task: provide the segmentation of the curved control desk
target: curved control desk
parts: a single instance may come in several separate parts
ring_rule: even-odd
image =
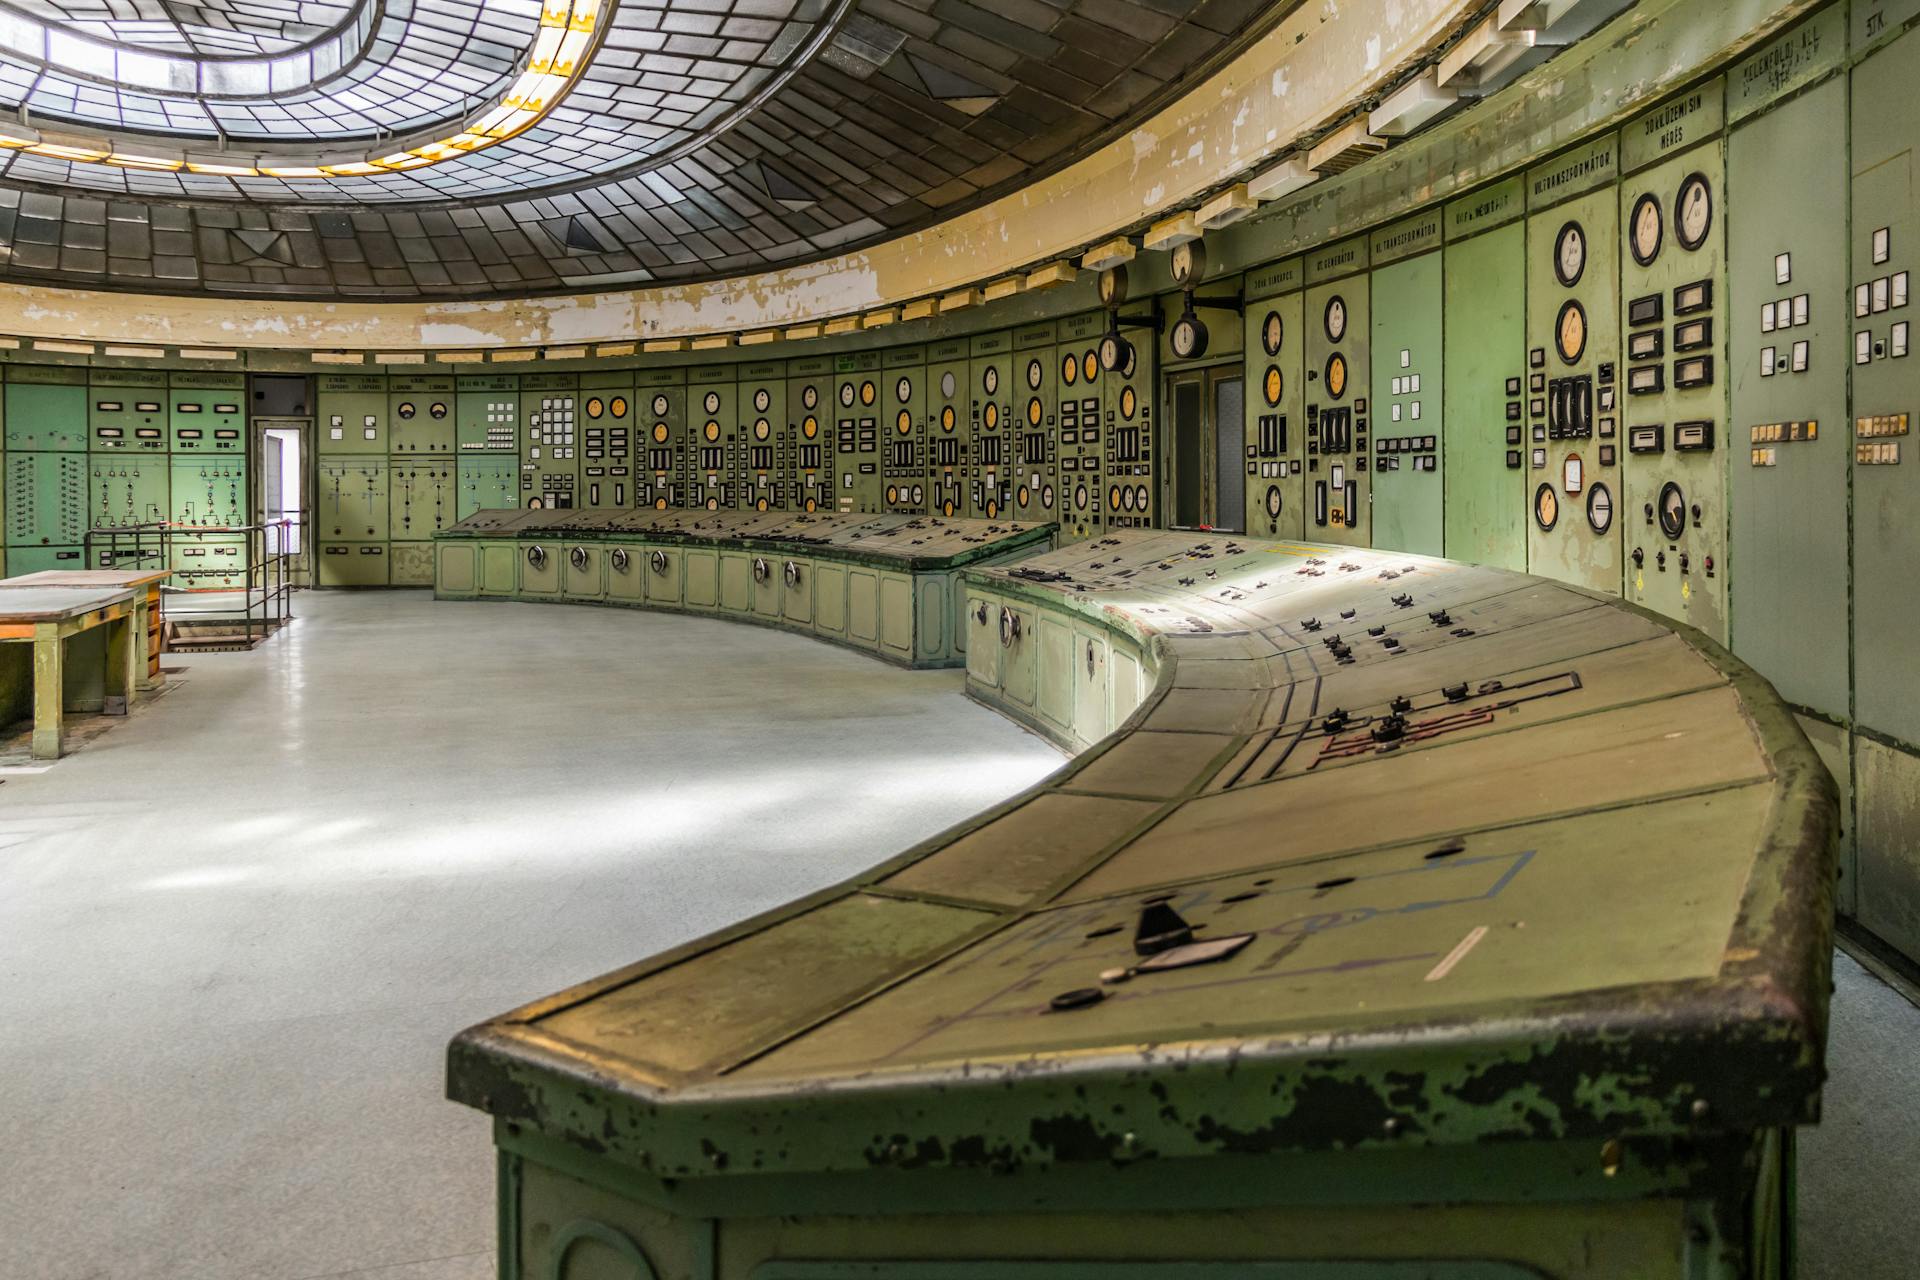
[[[761,1280],[1164,1277],[1179,1280],[1772,1275],[1788,1264],[1793,1126],[1816,1119],[1823,1063],[1837,807],[1832,783],[1771,688],[1720,648],[1615,601],[1525,576],[1391,553],[1142,531],[964,571],[964,646],[972,694],[1084,753],[1036,788],[837,887],[468,1030],[450,1047],[449,1094],[497,1117],[503,1276],[714,1276]]]

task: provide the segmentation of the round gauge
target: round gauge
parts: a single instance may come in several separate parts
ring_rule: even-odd
[[[1034,397],[1029,400],[1027,407],[1027,419],[1030,426],[1040,427],[1043,415],[1043,407],[1040,398]]]
[[[953,517],[955,510],[955,504],[950,498],[942,503],[942,512],[944,516]]]
[[[761,418],[754,423],[753,432],[755,439],[763,441],[769,438],[770,430],[770,425],[767,419]]]
[[[905,404],[912,396],[912,385],[909,377],[901,376],[896,383],[896,397],[899,402]]]
[[[1122,499],[1119,485],[1110,486],[1108,497],[1109,511],[1120,511]]]
[[[801,427],[803,437],[810,440],[817,437],[819,429],[818,420],[812,416],[808,416],[802,422]]]
[[[1135,510],[1144,513],[1148,511],[1149,505],[1149,498],[1148,491],[1145,485],[1137,485],[1134,492]]]
[[[1571,287],[1577,283],[1583,274],[1587,255],[1587,245],[1584,230],[1578,222],[1570,220],[1561,227],[1556,237],[1553,264],[1556,277],[1563,286]]]
[[[1681,246],[1688,251],[1698,250],[1704,243],[1711,225],[1713,212],[1710,187],[1705,174],[1695,172],[1683,180],[1676,197],[1675,210],[1676,237]]]
[[[598,419],[604,415],[604,403],[599,397],[593,397],[588,400],[585,407],[588,419]]]
[[[1533,506],[1535,519],[1541,530],[1551,530],[1558,521],[1559,496],[1551,483],[1541,483],[1536,489]]]
[[[897,503],[899,495],[897,486],[888,485],[886,492],[886,501],[890,504]]]
[[[1082,356],[1082,372],[1083,380],[1089,383],[1093,382],[1098,373],[1100,365],[1097,353],[1090,349]]]
[[[1122,377],[1130,379],[1134,376],[1138,365],[1138,349],[1131,344],[1127,344],[1124,354],[1123,365],[1119,371]]]
[[[1098,364],[1110,373],[1119,373],[1132,357],[1131,345],[1116,332],[1110,332],[1102,337],[1098,351]]]
[[[1131,487],[1122,487],[1119,492],[1121,509],[1132,511],[1135,505],[1135,495]]]
[[[1614,515],[1612,495],[1604,483],[1597,483],[1589,488],[1586,506],[1586,514],[1590,526],[1596,534],[1605,534],[1610,527]]]
[[[943,397],[951,398],[955,395],[957,388],[957,380],[953,371],[947,370],[941,374],[940,387]]]
[[[1073,498],[1075,509],[1083,511],[1088,507],[1089,494],[1085,484],[1076,485]]]
[[[1263,394],[1268,407],[1277,407],[1283,395],[1284,378],[1278,367],[1269,365],[1265,372],[1262,385]]]
[[[993,519],[997,517],[999,509],[997,499],[989,498],[985,505],[985,516],[989,519]]]
[[[839,392],[839,399],[843,407],[851,408],[855,402],[856,390],[852,383],[842,383]]]
[[[1176,284],[1189,287],[1206,273],[1206,254],[1203,243],[1197,239],[1180,244],[1174,248],[1171,258],[1171,275]]]
[[[756,411],[763,413],[770,408],[770,392],[763,387],[755,390],[753,401]]]
[[[912,487],[911,494],[911,500],[914,505],[919,505],[923,502],[924,492],[921,486],[916,484]]]
[[[1024,508],[1028,505],[1030,500],[1029,493],[1029,489],[1023,485],[1015,489],[1017,506]]]
[[[1042,506],[1050,511],[1055,506],[1055,492],[1052,484],[1042,486]]]
[[[1130,420],[1134,416],[1137,406],[1137,394],[1132,386],[1123,387],[1120,398],[1120,407],[1123,418]]]
[[[1636,201],[1631,215],[1629,229],[1629,248],[1636,262],[1642,266],[1651,265],[1661,250],[1664,232],[1664,221],[1661,202],[1653,193],[1643,193]]]
[[[1337,342],[1342,340],[1347,328],[1347,310],[1343,297],[1336,295],[1329,298],[1323,311],[1323,326],[1328,340]]]
[[[818,408],[819,395],[817,387],[810,384],[803,389],[802,396],[803,407],[809,410]]]
[[[715,414],[719,413],[720,399],[718,392],[711,390],[707,392],[703,403],[708,414]]]
[[[1325,368],[1325,381],[1328,394],[1335,400],[1343,397],[1347,388],[1348,372],[1346,360],[1341,353],[1335,352],[1328,357]]]
[[[1170,336],[1170,344],[1175,357],[1182,359],[1194,359],[1204,355],[1207,348],[1208,333],[1206,328],[1192,312],[1188,310],[1173,325]]]
[[[430,417],[437,420],[442,419],[447,415],[448,409],[447,405],[442,402],[435,402],[430,405],[429,410]]]
[[[765,497],[757,498],[756,505],[756,511],[764,512],[769,509],[769,505],[768,501]]]
[[[719,440],[720,428],[716,421],[710,420],[704,425],[703,432],[705,439],[711,442]]]
[[[986,406],[984,413],[984,424],[987,430],[996,430],[999,425],[999,411],[997,403],[989,402]]]
[[[664,496],[656,498],[654,505],[656,510],[664,510],[668,509],[668,499]]]
[[[609,404],[609,413],[616,418],[624,418],[628,412],[628,402],[624,397],[614,396]]]
[[[997,367],[989,365],[983,372],[982,381],[984,391],[989,396],[997,394],[999,386],[999,375]]]
[[[1064,384],[1070,386],[1076,382],[1078,377],[1078,359],[1072,352],[1068,352],[1063,355],[1061,375]],[[1030,376],[1030,385],[1032,380]]]
[[[1128,274],[1124,266],[1116,266],[1102,271],[1098,278],[1098,293],[1101,303],[1109,308],[1121,306],[1126,301],[1128,286]]]
[[[870,381],[863,381],[860,386],[859,393],[860,402],[864,406],[873,406],[877,397],[877,389],[874,383]]]
[[[1584,353],[1587,340],[1586,316],[1583,308],[1577,300],[1570,299],[1561,306],[1555,330],[1556,348],[1561,359],[1568,364],[1575,364]]]
[[[1277,311],[1271,311],[1266,314],[1262,324],[1261,338],[1263,350],[1270,356],[1277,356],[1282,345],[1284,330],[1283,322]]]
[[[1035,358],[1030,360],[1026,368],[1026,382],[1031,390],[1037,390],[1041,387],[1044,375],[1043,367],[1039,359]]]
[[[665,417],[669,409],[669,402],[666,394],[662,393],[654,397],[652,403],[652,409],[655,417]]]
[[[718,502],[717,497],[710,497],[706,499],[705,508],[710,511],[718,510]]]
[[[1270,518],[1276,518],[1280,515],[1282,508],[1282,495],[1279,486],[1269,486],[1266,491],[1264,502],[1266,511]]]
[[[957,419],[955,410],[952,405],[943,406],[940,417],[940,424],[943,432],[952,432],[955,428]]]
[[[1671,540],[1677,540],[1685,531],[1687,510],[1684,494],[1677,482],[1669,481],[1661,488],[1658,504],[1658,519],[1663,533]]]
[[[897,415],[896,424],[897,433],[904,436],[911,432],[912,422],[911,412],[902,408]]]
[[[652,438],[657,443],[664,443],[668,440],[669,428],[665,422],[656,422],[652,429]]]
[[[396,411],[398,416],[403,419],[410,419],[414,417],[417,411],[415,406],[410,402],[403,402],[398,406]]]
[[[808,513],[814,513],[817,509],[816,499],[809,495],[804,501],[804,510]]]

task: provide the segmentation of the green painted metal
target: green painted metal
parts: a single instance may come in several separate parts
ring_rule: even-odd
[[[1100,365],[1097,345],[1106,328],[1104,314],[1090,311],[1057,322],[1053,367],[1057,380],[1053,430],[1057,444],[1057,504],[1062,541],[1078,541],[1102,535],[1107,527],[1103,443],[1115,427],[1117,388]]]
[[[460,375],[457,380],[455,398],[455,449],[463,457],[474,454],[517,455],[520,445],[521,423],[518,375]]]
[[[1521,183],[1512,180],[1449,205],[1450,228],[1458,231],[1445,248],[1443,364],[1444,371],[1443,416],[1450,428],[1443,439],[1442,462],[1445,477],[1444,546],[1451,559],[1513,570],[1525,570],[1528,455],[1526,339],[1526,229],[1520,218]]]
[[[950,518],[965,516],[969,509],[969,489],[974,466],[968,347],[964,341],[951,340],[931,346],[926,374],[925,412],[927,511]]]
[[[1845,241],[1824,201],[1778,199],[1783,183],[1820,191],[1842,191],[1848,179],[1846,152],[1832,143],[1846,130],[1847,85],[1836,78],[1744,121],[1728,138],[1728,376],[1731,401],[1725,449],[1728,468],[1730,633],[1733,650],[1765,672],[1787,700],[1842,720],[1850,714],[1850,648],[1833,644],[1831,630],[1849,617],[1849,473],[1853,449],[1846,408],[1851,332],[1842,308],[1850,298]],[[1757,54],[1749,66],[1770,67],[1802,42],[1798,31]],[[1749,78],[1737,68],[1728,83],[1738,86]],[[1809,625],[1781,625],[1785,618],[1803,618]]]
[[[523,375],[521,387],[522,444],[521,449],[520,506],[542,509],[568,509],[580,506],[583,490],[580,477],[581,399],[578,374],[545,374]]]
[[[636,506],[667,509],[686,505],[687,477],[690,469],[687,402],[688,391],[683,381],[635,388],[641,404],[637,411],[642,453],[637,461]]]
[[[186,454],[170,457],[168,490],[172,522],[187,526],[239,526],[247,523],[246,472],[244,458],[211,454]]]
[[[1014,381],[1010,332],[974,336],[970,345],[970,418],[974,451],[974,470],[970,481],[969,517],[992,519],[1013,511],[1013,488],[1018,470],[1015,453]]]
[[[1610,134],[1528,171],[1525,479],[1529,571],[1616,595],[1621,589],[1620,449],[1624,391],[1620,365],[1619,216],[1613,182],[1618,172],[1618,139]],[[1587,510],[1598,489],[1604,489],[1614,506],[1603,530]],[[1584,248],[1571,250],[1578,274],[1561,270],[1556,261],[1571,236]],[[1558,199],[1570,192],[1586,192],[1571,199]]]
[[[516,457],[497,455],[462,455],[457,459],[455,519],[463,519],[483,509],[496,509],[517,504],[519,467]]]
[[[1359,238],[1309,253],[1305,261],[1307,288],[1303,304],[1306,459],[1304,528],[1307,538],[1354,546],[1367,546],[1371,537],[1372,474],[1369,468],[1373,427],[1378,425],[1369,386],[1371,380],[1369,284],[1366,241]]]
[[[1378,265],[1384,248],[1404,239],[1433,248],[1374,269],[1371,280],[1372,354],[1372,529],[1370,546],[1430,555],[1442,555],[1445,535],[1443,500],[1445,442],[1442,256],[1439,250],[1442,210],[1435,209],[1375,235],[1372,256]]]
[[[167,395],[170,448],[176,454],[205,454],[241,457],[247,452],[246,420],[247,410],[245,375],[237,373],[215,373],[203,371],[176,371],[170,375]]]
[[[387,449],[393,457],[442,457],[456,453],[457,401],[455,378],[449,375],[412,374],[392,376],[388,380],[387,420],[391,428]]]
[[[387,458],[367,456],[344,458],[323,456],[318,463],[313,528],[321,541],[342,543],[385,542],[390,536],[391,525],[389,496],[392,484],[392,473]]]
[[[686,507],[713,511],[738,508],[740,496],[736,454],[738,429],[737,390],[731,367],[692,369],[687,394],[687,421],[690,431],[687,452]]]
[[[167,374],[161,370],[93,370],[89,386],[89,449],[94,452],[118,452],[165,455],[169,449]]]
[[[6,451],[10,455],[18,451],[43,451],[60,452],[83,451],[88,447],[88,392],[85,385],[39,384],[18,380],[29,369],[16,369],[4,389]],[[35,373],[84,376],[84,370],[34,369]]]
[[[1734,444],[1727,417],[1726,330],[1733,322],[1750,329],[1750,314],[1731,316],[1725,303],[1727,200],[1722,129],[1725,84],[1718,78],[1652,108],[1622,129],[1623,162],[1629,172],[1619,191],[1623,244],[1620,258],[1621,316],[1625,317],[1620,512],[1627,597],[1725,642],[1727,638],[1726,472]],[[1637,254],[1655,221],[1662,228],[1650,263],[1641,265]],[[1635,320],[1635,299],[1650,308],[1657,298],[1661,319]],[[1699,244],[1689,248],[1687,226],[1705,208]],[[1669,529],[1663,516],[1676,511],[1678,528]],[[1646,390],[1641,382],[1657,376],[1658,388]]]
[[[459,497],[454,458],[442,454],[391,459],[388,474],[389,510],[388,533],[396,541],[424,541],[456,522]],[[333,468],[338,464],[327,464],[322,473]]]
[[[316,454],[322,456],[337,454],[364,454],[385,455],[389,451],[387,379],[383,376],[363,374],[322,374],[316,380]]]
[[[6,453],[6,543],[10,550],[57,547],[75,550],[57,565],[43,564],[36,567],[82,567],[77,564],[77,549],[88,527],[88,455],[69,452],[19,451]],[[28,562],[15,554],[8,561],[16,566]],[[14,573],[28,572],[15,566]]]
[[[123,451],[89,454],[88,459],[88,524],[95,529],[119,528],[165,521],[170,517],[170,464],[168,458]]]
[[[581,506],[591,508],[626,509],[636,505],[634,485],[634,393],[630,375],[609,371],[581,374],[580,424]]]
[[[1304,537],[1306,516],[1305,352],[1308,340],[1301,293],[1302,259],[1295,258],[1248,276],[1244,348],[1247,353],[1246,440],[1248,453],[1245,528],[1259,537]]]

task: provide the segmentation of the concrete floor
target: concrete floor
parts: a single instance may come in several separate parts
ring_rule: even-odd
[[[738,624],[584,608],[433,602],[421,593],[303,595],[296,626],[253,654],[182,657],[184,684],[99,742],[44,773],[8,776],[0,790],[0,1266],[4,1280],[481,1280],[492,1275],[492,1169],[487,1121],[441,1099],[442,1049],[460,1027],[845,876],[1040,778],[1060,762],[1052,748],[962,698],[959,673],[909,673],[812,641]],[[1802,1277],[1909,1277],[1913,1170],[1920,1167],[1920,1011],[1840,956],[1825,1125],[1802,1136]]]

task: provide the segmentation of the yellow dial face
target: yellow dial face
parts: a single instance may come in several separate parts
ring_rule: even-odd
[[[1068,385],[1074,385],[1078,375],[1078,360],[1072,353],[1067,353],[1063,358],[1061,375],[1064,382]]]
[[[718,423],[710,420],[705,425],[703,429],[703,434],[708,441],[715,441],[719,438],[720,430]]]
[[[896,429],[899,434],[904,435],[910,433],[912,422],[910,411],[903,409],[898,412],[896,422]]]
[[[616,396],[611,400],[609,408],[612,416],[618,418],[626,417],[628,410],[628,403],[625,398]]]
[[[1535,518],[1542,530],[1551,530],[1557,522],[1559,497],[1551,484],[1541,484],[1535,493]]]
[[[875,384],[869,381],[861,384],[859,395],[861,403],[866,406],[874,405],[877,395]]]
[[[756,420],[753,428],[755,439],[766,441],[770,433],[770,424],[765,418]]]
[[[1123,418],[1130,419],[1134,416],[1137,405],[1137,396],[1133,387],[1129,386],[1123,389],[1120,398],[1120,406]]]
[[[1038,397],[1030,398],[1027,408],[1027,419],[1031,426],[1038,427],[1041,423],[1043,412],[1042,403]]]
[[[986,428],[990,430],[996,429],[999,424],[998,405],[990,401],[985,408],[984,421]]]
[[[604,415],[604,403],[599,397],[589,398],[585,407],[587,415],[590,419],[598,419]]]
[[[1280,370],[1275,366],[1269,366],[1264,376],[1263,391],[1266,402],[1270,407],[1279,405],[1283,392],[1283,377]]]
[[[665,443],[669,435],[669,427],[663,422],[656,422],[652,430],[652,438],[657,443]]]
[[[1587,337],[1585,311],[1577,301],[1570,300],[1563,305],[1559,314],[1556,331],[1556,345],[1561,359],[1568,364],[1576,363],[1583,355]]]
[[[1091,383],[1097,376],[1099,365],[1097,351],[1087,351],[1082,358],[1082,375],[1085,381]]]
[[[952,405],[943,406],[940,419],[941,428],[943,432],[950,432],[955,429],[956,421],[956,414]]]
[[[810,440],[817,437],[819,428],[817,418],[809,416],[803,420],[802,429],[803,436]]]
[[[1344,356],[1337,352],[1329,357],[1326,367],[1326,383],[1328,394],[1336,400],[1344,395],[1347,385],[1347,366]]]

